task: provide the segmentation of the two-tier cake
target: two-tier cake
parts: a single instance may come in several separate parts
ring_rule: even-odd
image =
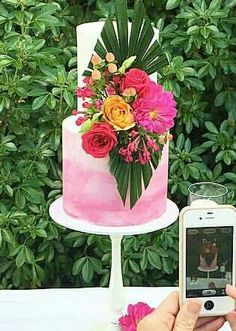
[[[77,27],[78,69],[78,111],[63,121],[63,205],[66,213],[78,219],[101,225],[115,226],[141,224],[157,218],[165,212],[167,199],[168,167],[168,141],[171,137],[169,130],[173,125],[173,119],[176,113],[174,100],[171,92],[167,92],[155,82],[157,68],[165,63],[164,56],[157,41],[158,30],[152,28],[149,21],[143,18],[143,22],[139,22],[135,17],[132,25],[127,21],[126,32],[124,25],[122,33],[118,16],[117,21],[99,22],[83,24]]]

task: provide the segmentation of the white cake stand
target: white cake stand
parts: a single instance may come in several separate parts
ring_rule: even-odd
[[[109,303],[111,315],[109,320],[94,327],[91,331],[119,331],[118,319],[122,316],[124,305],[124,294],[122,274],[121,263],[121,241],[124,235],[135,235],[149,233],[166,227],[172,224],[177,219],[179,211],[175,203],[167,199],[167,207],[166,212],[157,219],[142,225],[124,226],[114,227],[95,225],[68,215],[63,208],[63,198],[61,197],[53,202],[50,206],[49,213],[53,220],[63,226],[70,229],[82,232],[100,235],[106,235],[110,236],[112,247],[112,259],[111,274],[109,286]]]

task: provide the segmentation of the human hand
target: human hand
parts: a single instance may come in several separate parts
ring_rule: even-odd
[[[231,327],[232,331],[236,331],[236,311],[232,311],[225,316],[227,321],[228,321]],[[226,294],[232,298],[236,300],[236,288],[233,286],[228,284],[226,287]]]
[[[219,330],[225,321],[224,317],[219,317],[199,318],[199,315],[201,307],[201,303],[196,300],[187,301],[180,309],[179,306],[179,295],[177,291],[170,294],[161,304],[154,312],[146,316],[138,325],[137,331],[194,331],[215,331]]]

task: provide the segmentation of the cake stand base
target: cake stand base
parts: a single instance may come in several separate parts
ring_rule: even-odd
[[[143,234],[155,231],[166,227],[172,224],[177,219],[179,210],[175,203],[167,199],[167,207],[165,212],[159,218],[144,224],[128,226],[103,226],[90,223],[84,220],[73,217],[66,213],[63,207],[63,198],[61,197],[53,202],[50,206],[49,213],[53,220],[64,227],[78,231],[100,235],[107,235],[111,238],[112,256],[111,273],[109,287],[109,307],[110,313],[107,322],[100,323],[94,327],[91,331],[120,331],[118,323],[119,318],[123,315],[124,303],[124,293],[121,263],[121,241],[124,236]]]

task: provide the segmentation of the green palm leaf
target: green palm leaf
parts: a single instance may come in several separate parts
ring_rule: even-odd
[[[142,166],[139,162],[126,163],[119,154],[118,151],[119,147],[117,147],[110,152],[109,167],[110,173],[115,177],[117,184],[117,188],[118,190],[124,205],[127,204],[127,194],[129,191],[129,200],[130,208],[132,209],[142,194],[143,190],[147,188],[153,175],[153,171],[157,168],[161,155],[160,149],[157,153],[152,155],[151,161]]]
[[[113,52],[120,67],[129,56],[136,55],[136,59],[132,66],[146,71],[150,75],[168,64],[166,56],[157,40],[153,41],[154,33],[150,20],[146,16],[145,8],[142,1],[138,0],[135,2],[132,26],[129,36],[128,29],[127,1],[125,0],[116,0],[115,5],[115,19],[116,23],[114,24],[111,16],[106,20],[101,35],[101,42],[99,39],[96,45],[95,50],[98,55],[104,59],[106,52]]]

